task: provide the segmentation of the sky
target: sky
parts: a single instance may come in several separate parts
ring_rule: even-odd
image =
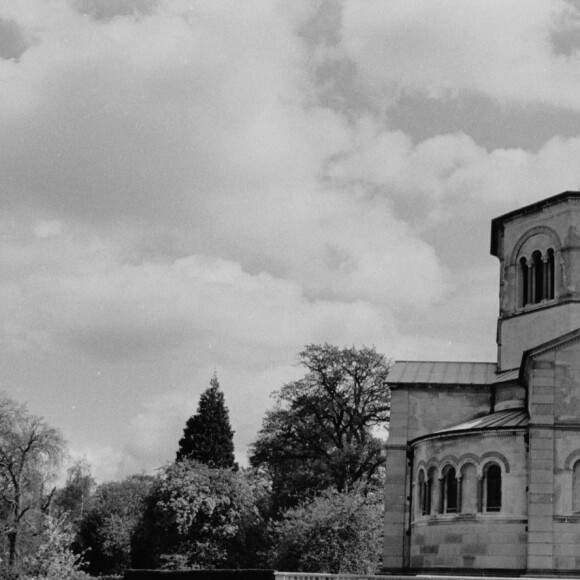
[[[172,461],[187,418],[195,412],[199,397],[216,371],[229,408],[238,460],[243,464],[276,388],[305,374],[297,358],[304,345],[373,346],[390,359],[495,361],[499,263],[489,253],[490,219],[524,205],[580,186],[580,2],[557,0],[155,0],[0,0],[0,389],[64,432],[72,458],[86,458],[99,482],[152,471]]]

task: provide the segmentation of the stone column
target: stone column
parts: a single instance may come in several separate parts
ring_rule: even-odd
[[[531,387],[531,414],[529,434],[529,458],[528,529],[528,556],[527,567],[529,572],[547,572],[553,570],[554,463],[554,455],[555,451],[554,440],[554,363],[549,361],[534,361],[533,380]]]

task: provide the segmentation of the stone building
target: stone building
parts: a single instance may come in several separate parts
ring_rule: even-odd
[[[480,573],[484,570],[511,573],[553,573],[580,572],[580,231],[580,192],[565,192],[493,219],[491,230],[491,252],[500,261],[500,306],[497,330],[497,362],[396,362],[388,378],[392,399],[385,505],[384,573],[447,571]]]

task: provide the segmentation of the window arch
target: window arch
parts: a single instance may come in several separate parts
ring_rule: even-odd
[[[480,505],[480,511],[491,512],[499,512],[502,508],[502,472],[500,466],[495,463],[490,463],[486,468],[481,482]]]

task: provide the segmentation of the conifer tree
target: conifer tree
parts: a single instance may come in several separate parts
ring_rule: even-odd
[[[177,452],[177,462],[186,459],[192,459],[211,467],[222,468],[236,468],[234,457],[233,432],[230,425],[229,413],[224,401],[224,395],[221,389],[215,372],[208,388],[201,394],[196,414],[189,418],[185,427],[183,436],[179,442],[179,448]]]

